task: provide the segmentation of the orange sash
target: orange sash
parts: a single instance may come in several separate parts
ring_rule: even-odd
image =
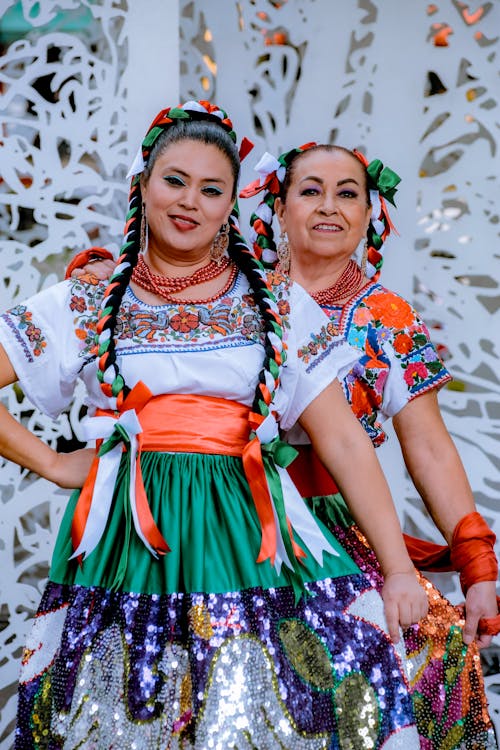
[[[170,394],[152,397],[148,389],[140,383],[129,395],[121,408],[122,416],[131,408],[136,411],[142,430],[136,436],[138,444],[136,462],[135,502],[141,533],[152,550],[158,554],[165,554],[169,548],[153,519],[145,492],[140,469],[140,454],[142,450],[164,452],[186,452],[242,456],[244,469],[252,494],[262,528],[262,542],[258,561],[270,558],[273,563],[276,553],[276,523],[262,460],[259,440],[255,437],[249,442],[250,429],[255,426],[249,422],[250,408],[240,403],[216,397]],[[91,509],[97,472],[100,458],[97,454],[76,506],[72,526],[73,549],[77,550],[83,538]],[[114,417],[118,421],[119,415],[111,411],[98,409],[95,417]],[[102,451],[103,441],[98,439],[97,448]]]

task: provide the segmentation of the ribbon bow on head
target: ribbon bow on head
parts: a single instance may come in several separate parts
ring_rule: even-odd
[[[225,111],[216,105],[204,100],[197,101],[191,100],[179,106],[164,109],[155,117],[137,151],[132,164],[127,175],[127,179],[135,178],[144,170],[145,166],[143,151],[151,147],[166,126],[176,120],[202,119],[206,116],[218,119],[232,140],[236,143],[237,137],[230,119]],[[239,149],[239,157],[241,162],[255,146],[248,138],[244,137],[241,142]],[[198,113],[201,117],[193,119],[193,113]]]
[[[308,149],[317,145],[315,142],[309,142],[280,155],[278,159],[268,152],[264,153],[254,169],[260,176],[259,178],[248,185],[239,193],[239,197],[244,198],[252,197],[265,190],[276,196],[280,191],[280,187],[283,182],[291,157]]]
[[[398,174],[388,167],[385,167],[379,159],[375,159],[369,163],[366,167],[369,179],[369,189],[375,188],[384,199],[388,200],[391,204],[395,206],[394,196],[397,190],[397,185],[402,181]]]

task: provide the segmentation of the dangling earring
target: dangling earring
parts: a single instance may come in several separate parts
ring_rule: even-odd
[[[291,259],[291,255],[290,250],[288,239],[286,233],[281,232],[279,241],[277,247],[277,260],[278,258],[277,268],[280,272],[284,274],[288,274],[290,270]]]
[[[148,242],[148,225],[146,213],[146,207],[145,203],[142,203],[141,223],[140,228],[140,251],[144,253],[147,248]]]
[[[213,241],[210,252],[211,259],[219,265],[221,264],[225,255],[226,255],[229,244],[229,224],[225,222],[221,227],[218,232]]]
[[[365,275],[366,277],[366,268],[368,257],[368,246],[369,248],[368,240],[366,240],[364,244],[364,247],[361,262],[361,271],[364,277]]]

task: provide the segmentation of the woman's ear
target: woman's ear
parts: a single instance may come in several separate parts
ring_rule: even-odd
[[[281,232],[286,233],[286,208],[285,204],[279,196],[275,200],[274,207],[275,213],[279,223]]]

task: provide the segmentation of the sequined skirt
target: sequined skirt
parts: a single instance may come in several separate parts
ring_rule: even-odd
[[[428,596],[429,615],[417,625],[404,632],[411,693],[422,750],[498,750],[492,721],[489,716],[479,652],[475,645],[465,646],[462,639],[463,612],[448,601],[429,580],[419,574]],[[381,591],[383,581],[377,559],[364,537],[354,524],[341,496],[337,495],[325,497],[309,498],[307,503],[332,531],[376,588]]]
[[[326,555],[322,568],[307,559],[304,576],[306,593],[297,604],[295,593],[268,563],[255,564],[261,534],[238,459],[232,457],[181,455],[143,456],[145,481],[158,487],[149,499],[153,514],[173,550],[158,562],[136,542],[117,495],[105,540],[81,566],[68,561],[68,537],[73,500],[62,524],[48,584],[23,655],[15,749],[37,748],[75,750],[190,748],[197,750],[236,748],[281,749],[374,748],[414,750],[420,747],[409,688],[403,642],[394,647],[387,635],[382,602],[371,577],[363,574],[337,541],[340,556]]]

